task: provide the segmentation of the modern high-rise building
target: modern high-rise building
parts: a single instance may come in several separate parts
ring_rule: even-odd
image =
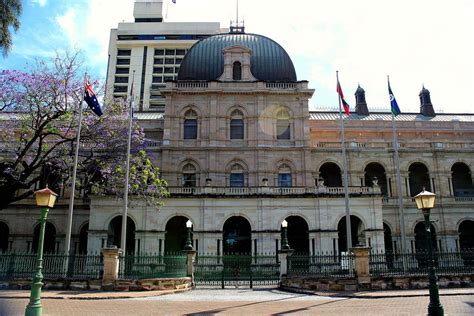
[[[134,6],[134,22],[119,23],[117,28],[111,30],[110,36],[106,94],[107,98],[115,98],[126,97],[131,94],[132,83],[134,79],[133,93],[137,110],[142,111],[151,111],[164,112],[165,101],[159,90],[165,87],[166,82],[175,80],[181,63],[188,49],[199,40],[221,32],[219,22],[165,22],[163,18],[163,0],[136,0]]]

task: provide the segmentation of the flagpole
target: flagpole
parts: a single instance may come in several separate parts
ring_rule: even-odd
[[[80,139],[82,120],[82,114],[83,110],[82,108],[82,104],[84,100],[84,95],[79,105],[79,110],[78,127],[76,137],[76,143],[73,170],[71,188],[68,214],[67,223],[66,237],[65,244],[65,254],[70,254],[70,247],[72,231],[72,225],[74,204],[75,194],[75,189],[77,170],[79,152],[80,144]],[[87,73],[84,73],[84,87],[86,81]],[[84,94],[84,88],[83,91]]]
[[[133,91],[135,70],[134,72],[133,70],[132,79],[131,91],[130,93],[131,97],[129,109],[128,126],[127,154],[126,155],[125,179],[124,198],[124,207],[122,219],[121,244],[121,248],[125,255],[126,251],[126,239],[127,223],[128,209],[129,177],[129,170],[130,158],[131,142],[132,126],[132,122],[134,99],[134,95]]]
[[[400,225],[401,243],[401,253],[405,253],[406,249],[406,241],[405,226],[404,213],[403,202],[402,189],[400,169],[400,162],[398,148],[398,140],[395,123],[395,116],[392,110],[391,112],[392,122],[393,144],[395,159],[396,175],[398,196],[399,212]],[[388,83],[389,85],[389,76],[387,76]]]
[[[339,111],[339,115],[341,131],[341,140],[342,148],[343,164],[344,186],[345,205],[346,227],[346,231],[347,251],[349,251],[349,248],[352,247],[352,243],[351,224],[349,204],[348,184],[347,161],[345,144],[344,127],[342,114],[341,99],[339,92],[338,93]],[[336,71],[336,74],[338,87],[340,87],[338,75],[338,71]]]

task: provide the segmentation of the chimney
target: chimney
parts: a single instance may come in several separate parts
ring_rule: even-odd
[[[430,92],[423,85],[423,87],[419,94],[420,102],[420,114],[430,117],[434,117],[436,116],[430,97]]]
[[[369,113],[365,97],[365,90],[358,85],[358,87],[355,93],[356,103],[356,107],[355,109],[357,114],[361,116],[367,116],[370,114]]]

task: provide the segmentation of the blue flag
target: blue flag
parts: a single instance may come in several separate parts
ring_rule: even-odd
[[[394,95],[392,91],[390,86],[390,82],[388,80],[388,88],[390,100],[391,106],[391,111],[394,116],[396,116],[400,114],[401,112]]]
[[[93,112],[98,116],[100,116],[103,114],[102,109],[96,97],[95,93],[94,93],[88,80],[86,80],[84,96],[84,100],[88,105]]]

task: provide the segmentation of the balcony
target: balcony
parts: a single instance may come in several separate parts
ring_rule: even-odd
[[[207,186],[205,187],[168,187],[168,190],[171,196],[224,196],[305,196],[309,197],[314,196],[344,196],[344,187],[272,187],[268,186],[252,187],[219,187]],[[349,187],[348,190],[350,196],[363,196],[380,195],[380,188],[364,187]]]

